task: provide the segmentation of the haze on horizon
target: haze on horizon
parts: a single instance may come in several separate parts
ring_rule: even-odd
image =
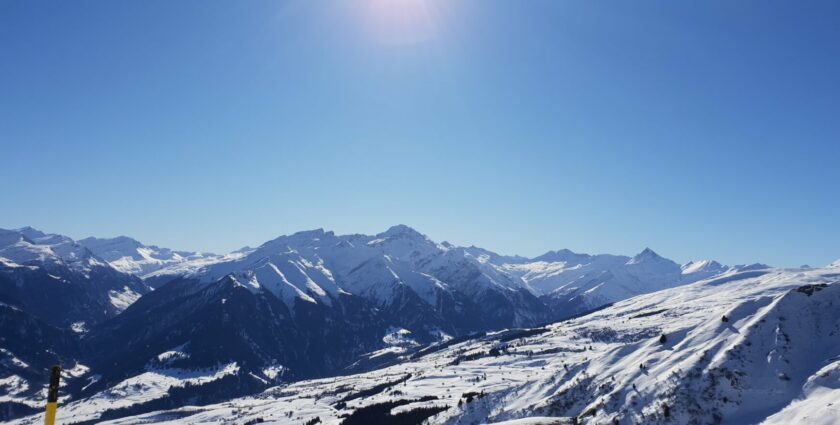
[[[282,2],[141,2],[134,3],[0,2],[0,175],[5,189],[0,228],[28,226],[77,238],[127,235],[149,244],[181,249],[226,252],[301,230],[322,228],[341,233],[376,233],[403,222],[434,239],[531,257],[564,247],[578,252],[632,255],[647,247],[679,262],[708,257],[730,264],[761,262],[779,266],[824,265],[839,258],[840,119],[840,35],[838,2],[783,3],[710,1],[698,5],[649,0],[631,5],[544,1],[530,3],[358,0],[331,4],[294,0]]]

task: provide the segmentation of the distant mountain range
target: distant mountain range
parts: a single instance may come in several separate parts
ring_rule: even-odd
[[[680,265],[647,249],[634,256],[577,254],[568,250],[553,251],[532,259],[501,255],[476,247],[461,247],[435,242],[408,226],[398,225],[376,235],[339,235],[319,229],[278,237],[259,246],[221,255],[180,251],[146,245],[127,237],[77,240],[28,228],[0,231],[0,322],[6,330],[0,339],[0,385],[7,393],[0,397],[0,410],[8,418],[29,413],[43,402],[41,391],[48,366],[59,361],[69,369],[65,394],[71,398],[104,397],[136,378],[141,386],[151,381],[138,378],[152,376],[162,378],[138,400],[114,405],[112,415],[136,413],[182,404],[208,402],[258,391],[280,382],[364,371],[389,364],[433,346],[479,334],[513,328],[534,327],[583,314],[625,299],[712,278],[722,278],[769,268],[765,265],[725,266],[707,259]]]

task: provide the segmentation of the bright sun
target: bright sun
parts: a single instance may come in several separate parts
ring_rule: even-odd
[[[439,30],[439,5],[437,0],[363,0],[366,29],[379,41],[391,44],[401,44],[421,42],[436,36]]]

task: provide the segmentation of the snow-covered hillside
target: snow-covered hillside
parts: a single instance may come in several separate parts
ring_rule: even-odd
[[[113,424],[164,423],[302,423],[318,418],[323,424],[384,423],[427,417],[430,423],[455,424],[490,423],[535,418],[511,423],[571,423],[571,417],[588,424],[665,424],[840,423],[837,398],[840,381],[840,274],[833,268],[822,269],[741,271],[625,300],[594,313],[541,328],[495,332],[465,340],[453,340],[413,353],[394,366],[356,375],[297,382],[267,390],[260,395],[202,407],[188,406],[107,421]],[[60,407],[59,414],[64,421],[97,420],[108,406],[100,402],[107,392]],[[35,415],[14,423],[39,424],[42,418]]]

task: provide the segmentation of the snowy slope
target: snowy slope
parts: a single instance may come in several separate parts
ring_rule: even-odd
[[[779,412],[771,416],[764,422],[768,425],[782,425],[800,423],[805,423],[815,425],[832,425],[840,422],[840,359],[836,359],[809,377],[806,383],[802,388],[802,394],[792,403]]]
[[[527,331],[504,331],[458,342],[454,340],[440,346],[440,350],[426,349],[391,367],[357,375],[297,382],[271,389],[259,395],[203,407],[191,406],[111,420],[115,424],[158,423],[225,423],[264,420],[271,423],[299,423],[316,418],[329,425],[367,415],[368,423],[386,423],[397,415],[430,415],[429,423],[490,423],[519,420],[511,423],[543,423],[540,418],[577,418],[583,423],[655,424],[754,423],[839,423],[840,415],[836,407],[840,348],[840,276],[835,269],[828,269],[743,271],[625,300],[586,316]],[[73,420],[95,420],[102,413],[103,405],[83,399],[72,406]],[[41,416],[34,416],[14,423],[39,423]]]

